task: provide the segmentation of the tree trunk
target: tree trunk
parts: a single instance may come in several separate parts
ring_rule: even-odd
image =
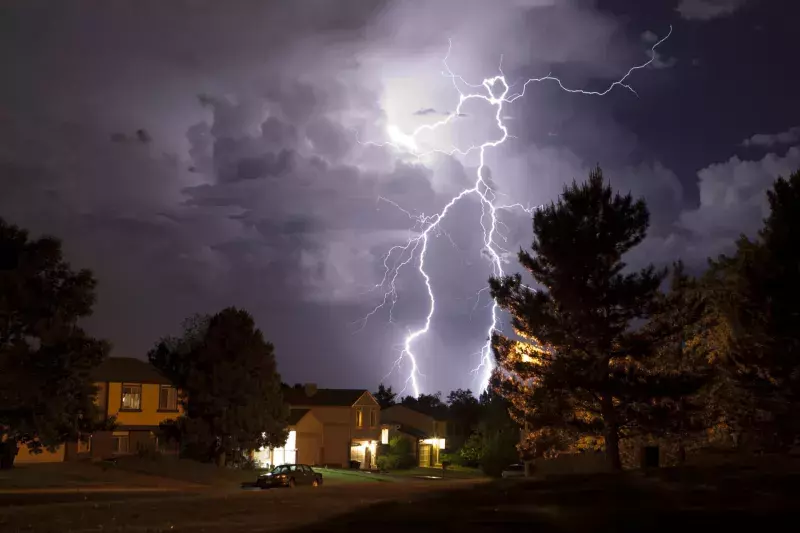
[[[686,450],[684,445],[683,442],[679,442],[678,449],[678,462],[680,466],[684,466],[686,461]]]
[[[224,448],[223,450],[219,450],[217,453],[216,459],[216,463],[218,467],[225,467],[226,461],[226,454]]]
[[[606,457],[610,467],[614,471],[621,471],[622,469],[619,446],[619,430],[614,409],[611,395],[602,397],[602,411],[605,428],[605,449]]]

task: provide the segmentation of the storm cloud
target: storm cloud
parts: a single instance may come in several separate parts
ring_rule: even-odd
[[[98,304],[89,328],[114,342],[115,354],[142,357],[157,338],[176,331],[184,317],[234,304],[250,310],[267,337],[275,343],[284,380],[374,388],[382,379],[402,389],[403,370],[388,376],[405,333],[421,321],[428,309],[424,286],[413,263],[396,282],[399,296],[389,321],[388,308],[365,322],[360,320],[380,302],[385,253],[420,230],[413,217],[435,213],[475,178],[477,159],[439,155],[422,161],[384,145],[390,123],[406,131],[440,119],[459,102],[451,79],[441,74],[450,39],[449,67],[474,84],[499,72],[500,58],[509,83],[554,72],[570,86],[600,88],[644,60],[654,34],[663,35],[673,19],[634,25],[590,2],[516,0],[498,8],[487,2],[336,2],[307,0],[291,2],[163,2],[139,10],[134,3],[24,2],[0,25],[0,55],[15,81],[0,88],[0,215],[33,231],[61,236],[72,264],[93,269],[100,283]],[[652,215],[651,236],[631,263],[668,263],[680,256],[700,266],[710,252],[724,251],[738,231],[755,231],[764,208],[764,192],[775,175],[800,166],[799,152],[735,154],[736,147],[688,173],[645,141],[626,115],[659,106],[685,61],[667,46],[655,64],[632,79],[640,98],[622,89],[602,98],[564,93],[551,83],[530,86],[525,98],[504,109],[513,138],[486,159],[498,196],[533,207],[556,199],[565,184],[581,179],[599,162],[615,188],[647,198]],[[488,263],[480,236],[480,204],[467,198],[454,208],[431,243],[427,264],[434,283],[438,309],[433,331],[418,343],[425,391],[478,386],[471,370],[486,336]],[[450,126],[425,141],[437,147],[467,146],[498,135],[493,107],[470,103]],[[531,242],[530,217],[519,210],[502,213],[506,269],[515,272],[514,253]],[[702,19],[701,12],[684,2],[684,17]],[[758,134],[749,143],[765,150],[774,147]]]

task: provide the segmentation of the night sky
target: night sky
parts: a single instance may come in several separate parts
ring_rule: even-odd
[[[459,101],[442,64],[452,38],[449,66],[473,84],[498,73],[499,57],[508,83],[552,73],[573,89],[601,90],[646,59],[652,43],[674,29],[652,64],[628,79],[639,97],[619,87],[604,97],[565,93],[551,83],[529,84],[525,96],[502,110],[512,138],[486,154],[491,183],[502,202],[535,206],[555,199],[565,183],[586,178],[589,169],[599,163],[615,188],[645,197],[651,212],[650,237],[627,258],[632,266],[665,265],[679,258],[700,273],[708,256],[729,251],[737,234],[754,234],[766,212],[765,192],[775,177],[800,168],[800,74],[796,33],[800,9],[797,0],[507,1],[441,0],[435,2],[298,0],[282,2],[189,1],[4,2],[0,14],[0,216],[33,232],[58,235],[73,266],[91,268],[99,279],[98,302],[88,330],[113,342],[113,355],[142,357],[160,336],[177,333],[184,317],[233,305],[248,309],[275,348],[284,381],[375,389],[380,380],[403,389],[408,361],[387,378],[409,329],[420,327],[429,308],[424,283],[413,262],[397,278],[397,300],[390,324],[387,306],[365,323],[358,321],[382,301],[383,253],[407,240],[416,214],[432,215],[474,180],[477,158],[439,155],[418,159],[391,147],[360,144],[386,142],[389,124],[405,131],[442,119]],[[480,386],[475,367],[490,324],[486,280],[491,272],[480,229],[480,203],[468,197],[454,207],[430,241],[426,262],[437,304],[429,333],[415,343],[424,392]],[[424,140],[434,147],[467,146],[497,137],[493,107],[485,102],[465,105],[464,114]],[[501,213],[505,271],[517,272],[514,253],[532,241],[530,216],[517,209]]]

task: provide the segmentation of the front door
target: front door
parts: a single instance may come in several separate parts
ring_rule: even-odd
[[[371,448],[367,447],[365,450],[364,466],[362,467],[365,469],[371,469],[372,467],[371,461],[372,459],[371,452]]]
[[[419,466],[426,467],[431,465],[431,450],[432,446],[429,444],[419,444]]]

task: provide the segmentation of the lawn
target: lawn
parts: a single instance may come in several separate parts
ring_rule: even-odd
[[[17,489],[45,489],[62,488],[69,489],[85,487],[101,487],[118,486],[141,487],[153,486],[157,480],[151,476],[138,475],[114,468],[103,468],[98,465],[80,462],[66,462],[62,463],[27,464],[17,465],[11,470],[0,470],[0,491],[5,491]]]
[[[390,475],[380,474],[367,471],[340,469],[334,469],[318,467],[313,467],[314,470],[323,474],[323,478],[324,484],[337,484],[342,483],[346,484],[353,483],[376,482],[395,482],[399,480]]]
[[[417,467],[406,470],[394,470],[390,472],[390,476],[397,476],[407,478],[423,478],[462,479],[483,479],[488,478],[479,469],[463,467],[451,466],[444,470],[440,468],[422,467]]]
[[[53,531],[215,531],[355,531],[374,528],[378,523],[382,533],[417,531],[481,531],[600,532],[692,531],[696,530],[731,531],[748,529],[783,530],[796,523],[800,510],[796,503],[800,497],[800,474],[796,468],[746,468],[729,466],[721,468],[666,469],[644,474],[640,472],[555,477],[537,480],[455,481],[388,483],[343,483],[337,486],[260,491],[204,491],[187,496],[166,494],[162,497],[122,501],[78,502],[51,507],[42,505],[0,508],[0,531]],[[334,470],[331,479],[341,476],[366,477]]]

